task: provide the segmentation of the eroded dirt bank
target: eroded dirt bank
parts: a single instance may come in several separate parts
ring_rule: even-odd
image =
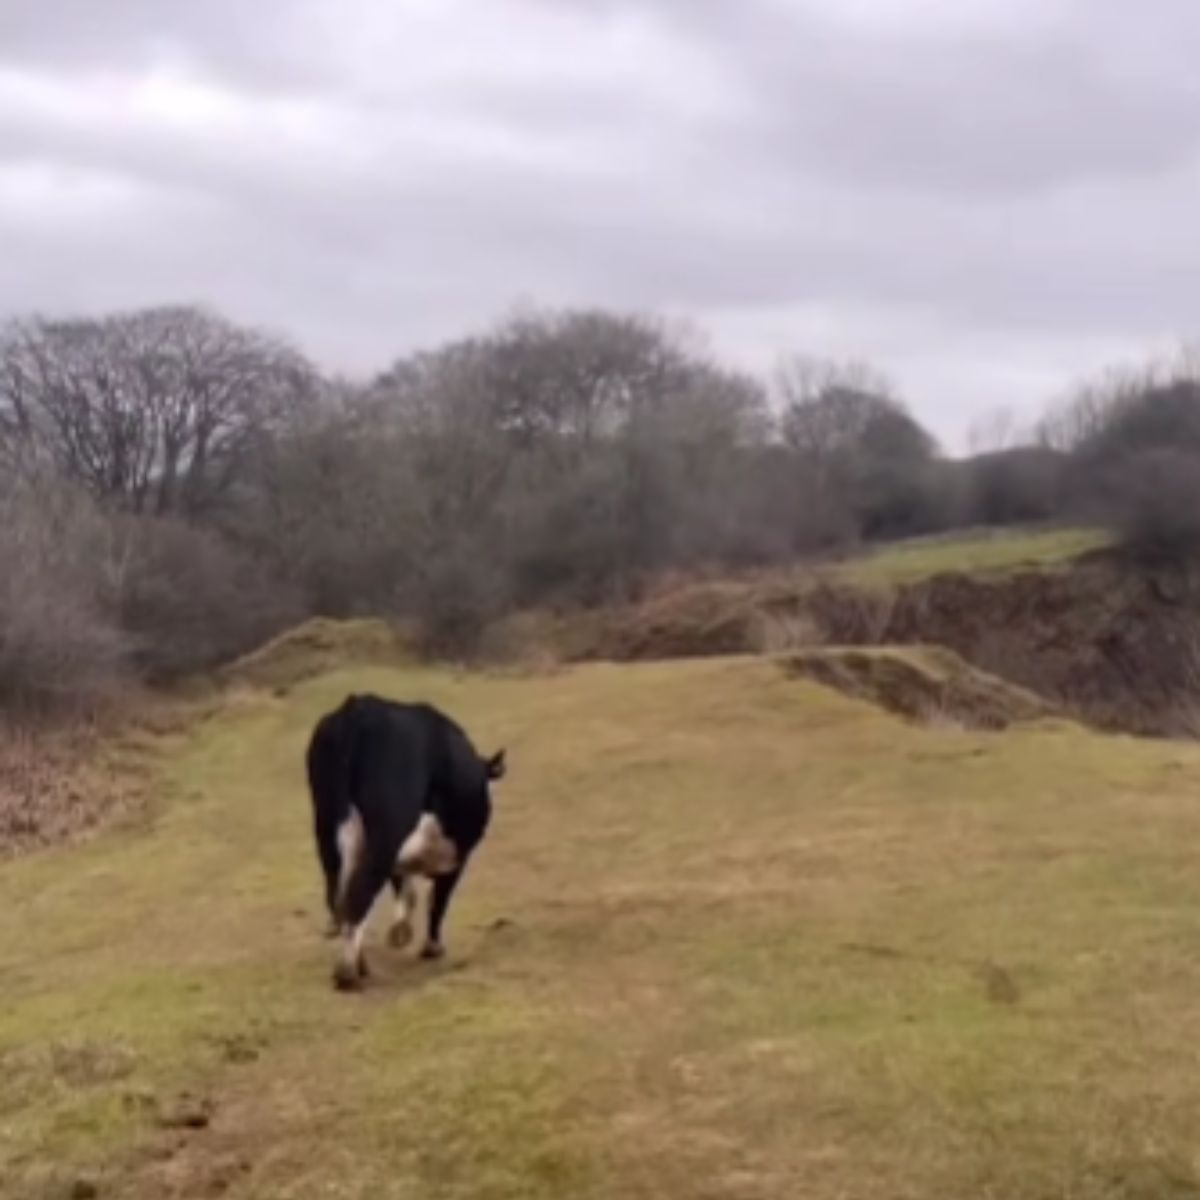
[[[822,583],[697,584],[626,610],[598,627],[580,657],[610,658],[623,661],[778,650],[804,645],[939,645],[948,647],[975,666],[1029,689],[1100,728],[1149,735],[1187,736],[1200,731],[1200,570],[1150,569],[1110,552],[1091,555],[1059,570],[1025,572],[993,577],[950,573],[885,591]]]

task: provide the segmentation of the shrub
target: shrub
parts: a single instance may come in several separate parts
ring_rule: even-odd
[[[125,642],[112,607],[116,563],[111,528],[85,495],[53,476],[41,474],[7,482],[0,491],[0,705],[7,711],[29,715],[66,710],[88,711],[111,696],[125,678]]]
[[[214,532],[174,518],[128,519],[121,526],[125,551],[120,603],[120,619],[129,639],[131,660],[138,672],[151,681],[164,680],[226,661],[254,648],[303,615],[294,593],[246,552]]]
[[[1127,550],[1145,561],[1164,564],[1183,564],[1200,553],[1200,454],[1180,450],[1154,449],[1133,456],[1119,468],[1112,491],[1113,523]]]
[[[412,589],[403,608],[415,618],[417,650],[430,657],[466,661],[479,657],[488,627],[508,611],[510,591],[508,579],[484,547],[469,539],[463,543],[439,548],[433,560],[427,564]]]
[[[1064,457],[1052,449],[1041,447],[1017,447],[978,456],[963,463],[965,482],[965,519],[967,524],[997,526],[1043,521],[1062,512],[1066,463]]]

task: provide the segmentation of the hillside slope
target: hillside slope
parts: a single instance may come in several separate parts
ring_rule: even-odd
[[[7,864],[0,874],[0,1196],[15,1197],[432,1198],[688,1198],[1005,1196],[1139,1200],[1200,1196],[1200,958],[1200,749],[1093,735],[1060,723],[989,734],[922,729],[787,673],[766,659],[578,667],[541,678],[492,678],[394,668],[340,670],[277,694],[241,692],[190,734],[160,743],[157,808],[149,825]],[[312,720],[352,689],[431,698],[462,717],[483,746],[509,745],[511,766],[493,832],[450,917],[448,962],[432,968],[372,943],[375,984],[358,998],[331,991],[301,759]]]
[[[1046,558],[1030,567],[1012,556],[1026,542],[998,539],[989,561],[981,548],[991,543],[939,543],[920,552],[913,546],[820,574],[688,583],[588,622],[561,640],[571,658],[628,662],[791,650],[798,647],[938,645],[953,651],[973,665],[1041,696],[1045,701],[1101,728],[1154,736],[1194,736],[1200,728],[1200,566],[1150,569],[1109,548],[1091,550],[1077,557],[1049,558],[1059,542],[1034,542]],[[963,566],[948,569],[958,554]]]

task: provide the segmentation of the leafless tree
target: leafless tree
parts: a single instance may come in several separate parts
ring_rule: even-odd
[[[861,360],[841,360],[806,354],[791,354],[781,358],[776,366],[773,379],[773,391],[780,406],[784,408],[809,404],[832,391],[843,390],[890,399],[895,398],[895,388],[886,375]]]
[[[403,361],[379,380],[366,403],[375,406],[375,427],[394,430],[424,518],[424,545],[415,579],[446,555],[478,564],[508,558],[512,586],[524,596],[554,582],[606,580],[617,591],[694,540],[700,526],[712,527],[697,509],[716,510],[727,465],[745,447],[767,436],[766,403],[758,384],[717,367],[647,318],[586,312],[526,313],[485,335]]]
[[[1010,405],[1000,405],[983,414],[972,423],[968,431],[967,443],[970,453],[977,455],[1007,451],[1034,440],[1023,428],[1017,410]]]
[[[943,522],[932,464],[936,448],[932,438],[908,412],[885,379],[860,364],[841,364],[801,357],[785,360],[776,375],[776,392],[784,404],[781,419],[782,438],[802,479],[806,528],[803,536],[817,545],[853,539],[858,536],[893,536],[923,531]]]
[[[198,515],[212,510],[238,481],[259,444],[313,398],[316,374],[301,356],[283,343],[194,308],[162,308],[92,320],[14,322],[0,336],[0,452],[10,465],[34,460],[52,463],[99,498],[138,513]]]

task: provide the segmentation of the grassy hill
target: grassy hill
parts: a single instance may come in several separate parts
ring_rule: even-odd
[[[196,728],[156,743],[150,817],[88,843],[10,862],[0,872],[0,1189],[3,1197],[447,1198],[588,1197],[696,1198],[1005,1196],[1140,1200],[1200,1196],[1200,957],[1200,748],[1097,736],[1062,722],[1017,726],[997,735],[920,727],[796,677],[771,660],[719,659],[644,665],[592,665],[531,678],[470,676],[392,666],[333,671],[278,693],[236,691]],[[332,992],[301,757],[312,720],[352,688],[432,698],[463,718],[483,746],[509,745],[511,764],[494,829],[450,916],[448,961],[433,968],[372,941],[373,986],[360,997]]]
[[[998,575],[1024,570],[1055,570],[1086,554],[1109,545],[1110,539],[1103,531],[1084,527],[1016,528],[958,531],[947,535],[912,539],[879,547],[828,570],[829,576],[840,582],[868,586],[894,586],[914,583],[947,572],[960,572],[976,575]]]

